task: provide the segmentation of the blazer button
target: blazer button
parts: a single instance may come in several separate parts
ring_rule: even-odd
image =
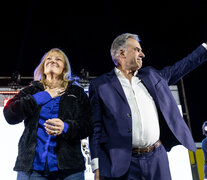
[[[130,119],[131,115],[130,113],[129,113],[127,113],[127,117],[129,117]]]
[[[132,131],[133,130],[129,128],[128,131],[128,133],[131,133]]]

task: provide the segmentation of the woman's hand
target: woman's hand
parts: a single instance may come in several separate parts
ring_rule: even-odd
[[[56,136],[61,134],[64,128],[64,122],[62,120],[58,118],[53,118],[55,119],[49,119],[44,123],[47,134],[54,136]]]
[[[64,94],[65,90],[64,88],[54,88],[50,89],[47,85],[45,91],[47,91],[50,95],[53,99],[54,98],[58,96],[60,96]]]

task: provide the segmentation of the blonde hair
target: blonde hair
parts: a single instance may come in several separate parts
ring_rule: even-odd
[[[52,49],[45,53],[43,57],[42,56],[40,64],[36,67],[36,68],[34,72],[34,77],[33,77],[35,81],[39,81],[45,85],[44,83],[46,79],[46,77],[44,73],[44,65],[45,61],[50,53],[55,52],[56,52],[62,55],[63,56],[64,64],[64,68],[62,74],[62,83],[65,88],[67,87],[68,83],[71,79],[71,68],[68,57],[66,55],[63,51],[58,48],[52,48]]]

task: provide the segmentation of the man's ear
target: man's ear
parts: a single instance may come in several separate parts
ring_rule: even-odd
[[[125,57],[125,51],[122,49],[120,49],[119,52],[119,57],[123,57],[121,58]]]

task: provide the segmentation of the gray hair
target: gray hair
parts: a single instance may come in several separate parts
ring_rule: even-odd
[[[137,40],[139,43],[140,41],[139,36],[135,34],[126,33],[122,34],[116,37],[113,42],[111,46],[111,51],[110,49],[112,59],[114,62],[116,66],[118,62],[118,53],[120,49],[124,49],[125,50],[127,46],[127,43],[126,43],[129,38]]]

